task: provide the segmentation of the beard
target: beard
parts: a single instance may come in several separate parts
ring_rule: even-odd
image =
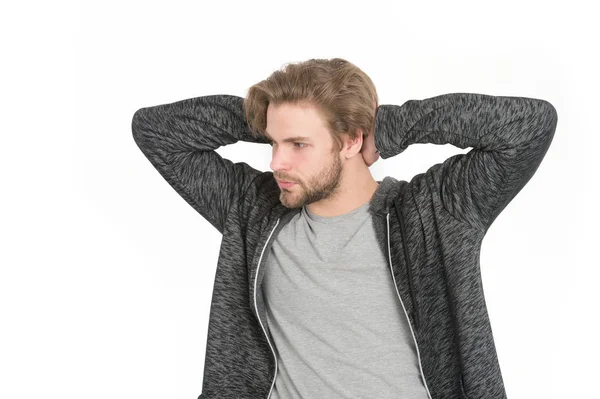
[[[322,170],[317,173],[306,182],[299,181],[293,186],[288,189],[281,189],[280,200],[283,205],[288,208],[297,208],[322,200],[331,198],[338,194],[341,184],[341,179],[343,170],[341,161],[338,153],[334,151],[330,161]]]

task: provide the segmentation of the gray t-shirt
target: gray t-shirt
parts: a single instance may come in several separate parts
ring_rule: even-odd
[[[278,370],[274,388],[270,399],[359,398],[398,399],[427,399],[427,394],[421,378],[416,351],[408,322],[394,286],[387,257],[382,252],[377,242],[368,203],[346,214],[332,217],[324,217],[313,214],[305,207],[278,234],[267,259],[263,286],[268,322],[278,360]]]

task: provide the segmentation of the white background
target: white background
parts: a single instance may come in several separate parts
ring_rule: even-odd
[[[136,146],[131,134],[131,119],[136,109],[209,94],[246,95],[246,89],[286,63],[308,59],[344,57],[369,74],[377,86],[381,104],[397,104],[455,91],[540,98],[550,101],[559,112],[555,137],[537,173],[495,221],[482,244],[481,263],[486,299],[508,398],[597,398],[599,368],[598,223],[599,79],[597,14],[585,2],[509,1],[486,3],[475,1],[430,2],[366,1],[294,1],[186,1],[22,2],[2,7],[1,165],[0,398],[197,398],[201,391],[209,309],[221,235],[169,187]],[[449,145],[418,144],[394,158],[381,159],[370,168],[377,181],[388,175],[405,180],[454,154],[468,152]],[[217,150],[221,155],[269,171],[270,147],[241,142]]]

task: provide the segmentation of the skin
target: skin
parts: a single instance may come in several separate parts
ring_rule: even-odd
[[[291,181],[297,183],[289,188],[280,188],[280,202],[289,209],[305,206],[314,214],[325,217],[338,216],[349,212],[369,202],[379,185],[370,172],[369,167],[380,158],[376,150],[374,140],[374,125],[365,141],[361,132],[354,141],[345,134],[343,147],[339,152],[334,150],[334,141],[315,107],[311,105],[295,105],[286,103],[278,105],[269,104],[267,111],[267,124],[266,131],[272,146],[272,160],[270,165],[276,180],[281,181]],[[289,143],[285,141],[293,138]],[[306,137],[300,140],[299,136]]]

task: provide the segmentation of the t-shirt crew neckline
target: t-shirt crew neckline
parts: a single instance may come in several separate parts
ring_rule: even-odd
[[[338,223],[355,217],[360,214],[366,213],[371,202],[368,202],[351,211],[341,215],[333,216],[320,216],[313,213],[309,210],[307,206],[302,207],[303,211],[307,217],[316,222],[328,224]]]

